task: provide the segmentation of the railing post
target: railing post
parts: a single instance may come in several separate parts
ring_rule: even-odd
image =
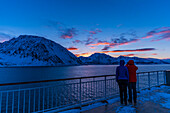
[[[14,98],[15,100],[14,95],[14,90],[13,92],[12,95],[13,93],[12,98],[12,113],[14,113],[14,100],[15,102]],[[1,110],[0,112],[1,113]]]
[[[93,76],[93,100],[95,100],[95,95],[96,97],[95,92],[95,86],[94,88],[95,84],[95,78]]]
[[[80,108],[81,110],[81,82],[82,82],[80,77],[80,86],[79,97],[80,95],[79,100]]]
[[[157,71],[157,84],[159,87],[159,71]]]
[[[139,93],[139,74],[137,74],[137,87]]]
[[[148,72],[148,84],[149,88],[148,88],[150,91],[150,72]]]
[[[42,93],[43,97],[43,101],[42,99],[43,103],[43,107],[42,105],[43,108],[42,109],[44,112],[45,102],[45,88],[43,88],[43,95]]]
[[[107,90],[107,86],[106,79],[106,75],[105,78],[105,100],[106,98],[107,92],[106,94]]]
[[[34,101],[33,110],[35,113],[35,103],[36,93],[36,89],[32,90],[34,91]]]
[[[38,99],[39,97],[38,102],[38,110],[40,110],[40,95],[41,97],[40,93],[41,89],[39,87],[39,95]]]
[[[28,100],[29,98],[28,107],[28,113],[30,113],[30,107],[31,109],[30,105],[31,101],[30,103],[31,99],[30,90],[27,91],[29,91],[29,95],[28,93],[29,97]]]
[[[53,104],[54,92],[54,87],[52,87],[52,102],[51,105],[53,109]]]
[[[6,103],[6,113],[8,113],[8,99],[9,93],[7,91]]]
[[[20,88],[19,86],[18,95],[18,113],[21,111],[19,111],[20,109]]]
[[[166,84],[166,77],[167,71],[164,71],[163,75],[164,73],[164,84]]]
[[[24,98],[23,103],[23,113],[25,113],[25,93],[26,91],[24,89],[24,95],[23,100]]]
[[[2,102],[2,92],[0,92],[0,113],[1,113],[1,109],[2,105],[1,106]]]

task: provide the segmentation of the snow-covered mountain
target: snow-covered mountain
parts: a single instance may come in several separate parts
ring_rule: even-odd
[[[162,59],[162,61],[169,63],[170,63],[170,59]]]
[[[159,59],[151,58],[146,58],[132,57],[128,57],[120,56],[117,58],[119,62],[121,60],[125,60],[125,62],[128,62],[130,60],[135,60],[133,61],[137,64],[167,64],[167,62],[165,62]]]
[[[81,62],[77,57],[62,46],[54,42],[43,37],[28,35],[20,35],[18,38],[14,38],[10,40],[0,44],[0,66],[49,66],[68,65],[77,65],[81,63]]]
[[[116,59],[110,56],[103,53],[97,53],[93,54],[91,56],[87,57],[82,57],[82,56],[78,58],[82,61],[83,64],[114,64]]]
[[[146,58],[130,57],[120,56],[116,58],[114,57],[112,57],[103,53],[95,53],[88,57],[79,57],[79,58],[82,62],[84,64],[118,64],[120,60],[125,60],[126,64],[129,60],[135,60],[133,61],[137,64],[166,64],[170,63],[170,62],[165,61],[163,60],[151,58]]]

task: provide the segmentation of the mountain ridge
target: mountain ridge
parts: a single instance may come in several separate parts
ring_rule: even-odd
[[[132,57],[128,57],[124,56],[114,57],[111,56],[106,54],[104,55],[104,53],[96,53],[92,54],[92,55],[88,57],[84,57],[80,56],[79,59],[85,64],[118,64],[120,60],[125,60],[126,64],[129,60],[135,60],[133,61],[137,64],[170,64],[170,60],[168,59],[164,60],[163,58],[163,60],[154,58],[148,58]],[[105,61],[107,62],[101,62],[100,63],[101,59],[103,59],[103,56],[105,56]]]
[[[14,38],[10,40],[0,44],[0,62],[1,66],[50,66],[75,65],[79,65],[81,62],[75,55],[59,44],[47,39],[43,37],[36,36],[30,35],[21,35],[17,38]],[[15,57],[15,60],[11,60],[14,59]]]
[[[55,42],[50,40],[43,37],[30,35],[21,35],[17,38],[12,38],[11,40],[0,43],[0,67],[30,66],[58,66],[79,65],[84,65],[89,64],[87,65],[98,64],[96,65],[105,64],[118,64],[121,59],[125,60],[126,62],[129,60],[134,60],[136,64],[170,64],[170,59],[162,59],[148,58],[130,57],[120,56],[116,58],[106,54],[102,53],[95,53],[88,57],[82,57],[84,56],[77,57],[72,53],[66,49],[66,48]]]

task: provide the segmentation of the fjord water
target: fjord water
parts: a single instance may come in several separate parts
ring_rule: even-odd
[[[65,78],[69,78],[78,77],[89,76],[106,75],[115,74],[115,72],[117,65],[82,65],[80,66],[74,66],[56,67],[18,67],[4,68],[0,68],[0,83],[10,83],[19,82],[32,81],[47,80]],[[138,72],[144,72],[162,70],[170,70],[170,64],[165,64],[163,65],[138,65],[139,69],[138,68]]]

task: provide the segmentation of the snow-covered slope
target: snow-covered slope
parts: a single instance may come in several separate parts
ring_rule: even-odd
[[[170,59],[161,59],[165,62],[170,63]]]
[[[28,35],[22,35],[17,38],[14,38],[10,40],[0,44],[0,65],[3,66],[49,66],[68,65],[76,65],[81,63],[81,61],[73,54],[67,50],[67,49],[56,43],[43,37]]]
[[[119,64],[117,63],[121,60],[125,60],[126,64],[129,60],[135,60],[133,61],[137,64],[166,64],[170,63],[170,62],[164,61],[159,59],[151,58],[146,58],[130,57],[120,56],[117,58],[112,57],[103,53],[95,53],[88,57],[79,57],[80,60],[85,64]]]

